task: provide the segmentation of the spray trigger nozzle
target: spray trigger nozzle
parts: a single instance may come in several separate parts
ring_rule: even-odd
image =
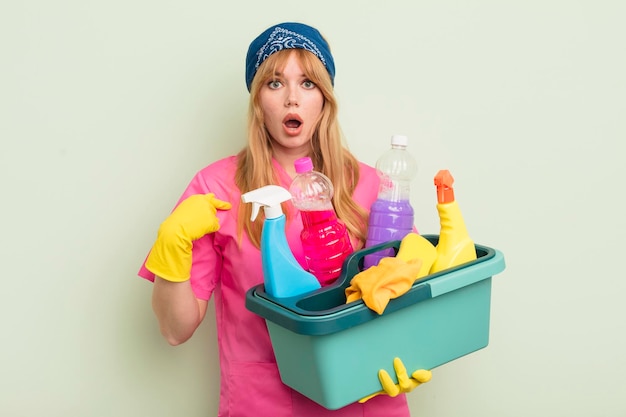
[[[253,203],[252,207],[251,220],[254,221],[258,215],[260,207],[264,207],[265,215],[266,219],[270,219],[279,217],[283,214],[281,206],[282,202],[290,200],[292,197],[288,190],[280,186],[274,185],[268,185],[251,191],[246,193],[242,194],[241,198],[244,203]]]
[[[253,202],[251,216],[250,220],[253,221],[255,220],[258,215],[260,207],[260,204],[256,202]]]

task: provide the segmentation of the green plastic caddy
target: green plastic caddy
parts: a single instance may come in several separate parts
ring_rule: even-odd
[[[381,386],[377,376],[380,369],[386,369],[394,380],[393,358],[400,357],[409,372],[419,369],[432,369],[487,346],[489,341],[489,326],[492,276],[504,270],[505,264],[501,251],[475,244],[477,256],[476,260],[425,277],[415,282],[408,292],[390,301],[383,314],[379,315],[370,309],[360,300],[346,304],[345,290],[354,276],[361,271],[364,255],[392,247],[397,252],[401,241],[393,241],[355,252],[345,260],[341,276],[332,285],[296,297],[276,299],[266,293],[262,284],[251,288],[246,295],[246,307],[266,320],[282,382],[328,409],[335,410],[381,390]],[[433,244],[437,245],[438,235],[423,235]]]

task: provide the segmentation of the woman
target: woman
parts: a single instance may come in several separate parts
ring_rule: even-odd
[[[362,248],[365,240],[368,210],[377,196],[379,178],[373,168],[359,162],[343,145],[337,118],[337,104],[333,93],[334,61],[327,43],[316,29],[300,23],[284,23],[270,27],[251,43],[246,59],[246,82],[250,95],[247,145],[239,154],[215,162],[198,172],[182,195],[176,208],[160,227],[157,239],[139,275],[154,282],[153,306],[162,333],[171,345],[177,345],[189,339],[204,318],[209,298],[213,295],[216,311],[221,377],[219,416],[239,416],[254,415],[275,417],[290,416],[409,416],[405,395],[396,395],[409,390],[392,386],[390,394],[395,396],[379,395],[363,403],[355,403],[336,411],[329,411],[281,383],[265,321],[245,308],[245,294],[248,289],[262,282],[259,244],[263,218],[250,222],[251,204],[241,204],[241,194],[268,184],[276,184],[288,188],[295,173],[294,161],[305,156],[311,157],[317,170],[327,174],[335,188],[333,203],[337,213],[349,229],[354,249]],[[294,255],[301,265],[305,265],[299,235],[302,228],[301,219],[291,204],[284,204],[283,210],[288,216],[286,235]],[[411,389],[420,384],[411,378]]]

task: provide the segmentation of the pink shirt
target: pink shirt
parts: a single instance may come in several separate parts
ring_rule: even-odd
[[[331,412],[288,387],[281,382],[265,320],[245,308],[245,295],[247,290],[263,282],[260,250],[252,245],[244,232],[240,248],[237,233],[237,212],[241,202],[241,194],[234,182],[237,158],[233,156],[219,160],[196,173],[178,202],[191,195],[197,194],[214,193],[216,197],[232,204],[232,210],[216,212],[220,222],[220,230],[194,242],[191,284],[197,298],[207,300],[214,294],[221,375],[220,400],[218,417],[235,417],[252,415],[278,417],[321,417],[325,416],[348,417],[406,417],[410,415],[404,394],[393,399],[383,394],[363,404],[356,403]],[[361,206],[368,209],[377,197],[379,179],[374,168],[360,163],[360,180],[353,197]],[[305,265],[299,236],[302,226],[300,216],[287,221],[287,240],[298,262]],[[281,186],[288,188],[291,181],[289,176],[277,162],[273,161]],[[155,276],[142,265],[138,275],[153,282]]]

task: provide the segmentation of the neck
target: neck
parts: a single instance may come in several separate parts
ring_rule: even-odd
[[[304,153],[300,152],[297,153],[279,152],[274,151],[273,156],[278,163],[292,179],[295,177],[296,173],[294,164],[297,159],[304,157],[309,156],[308,153]]]

